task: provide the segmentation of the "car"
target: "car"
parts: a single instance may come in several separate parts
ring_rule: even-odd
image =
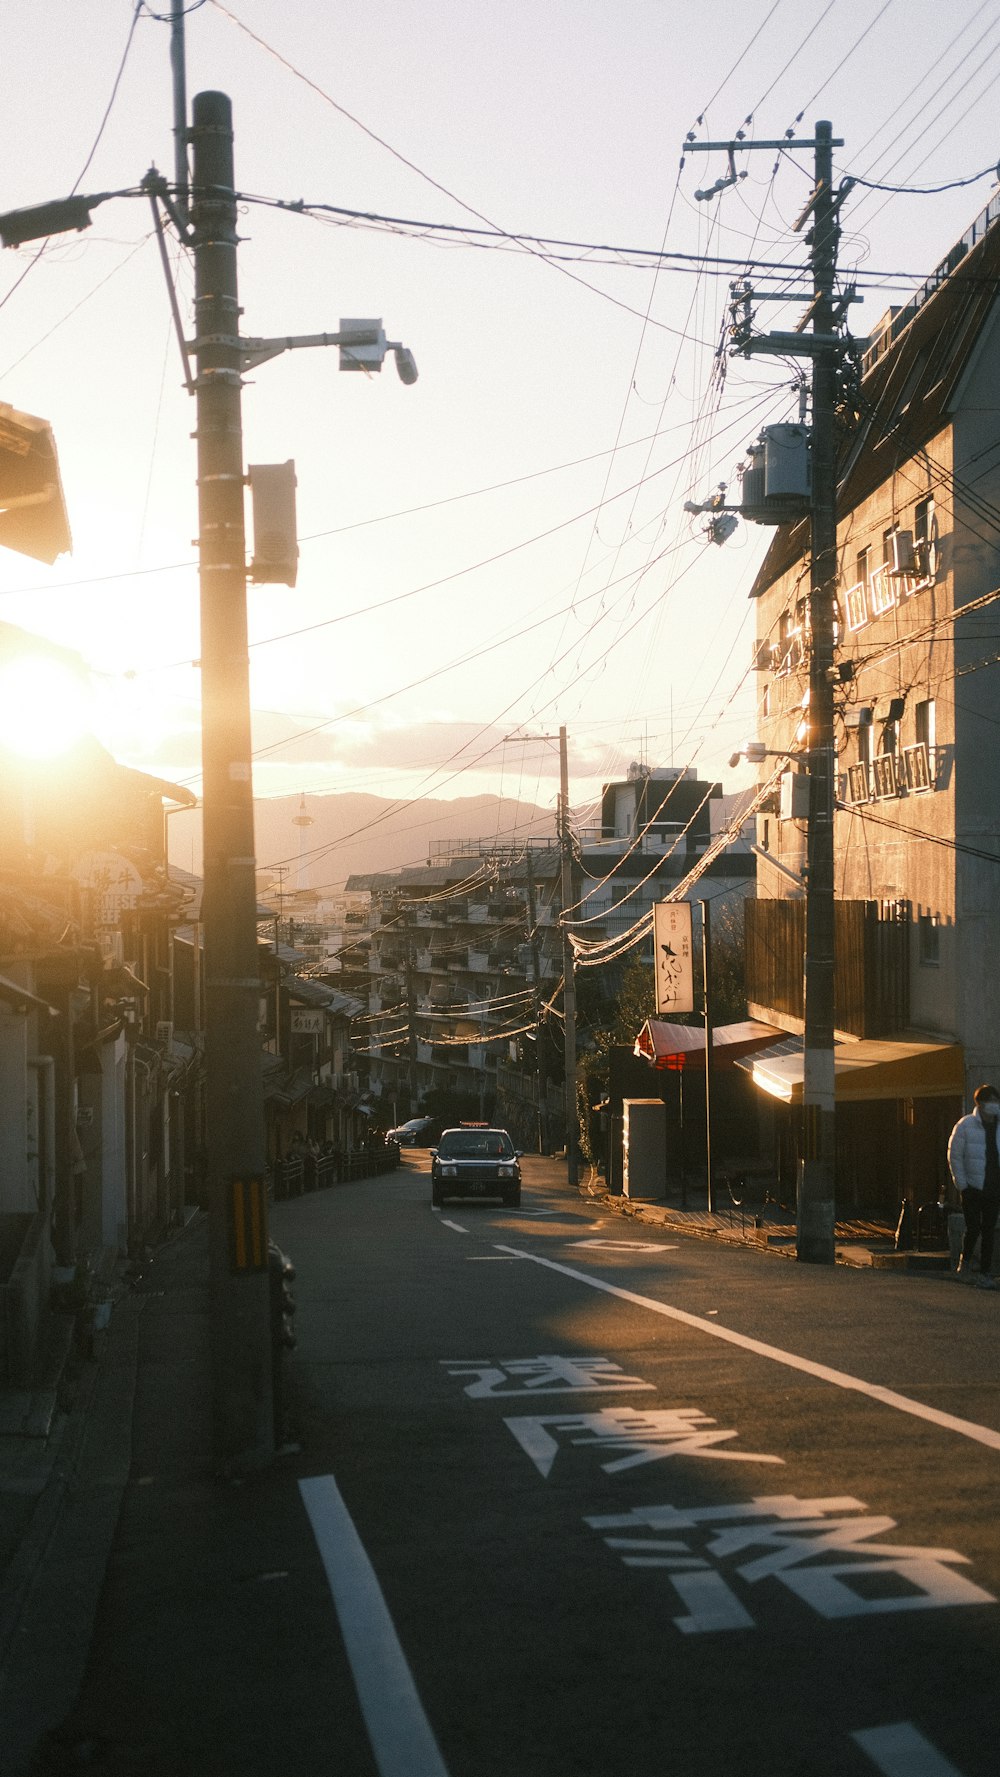
[[[444,1130],[436,1147],[432,1148],[431,1201],[433,1206],[440,1207],[447,1197],[477,1198],[482,1197],[500,1197],[507,1207],[518,1207],[521,1200],[520,1155],[506,1130],[482,1125],[462,1125]]]
[[[414,1117],[387,1132],[386,1141],[397,1141],[402,1146],[428,1146],[432,1140],[435,1124],[434,1119],[427,1117]]]

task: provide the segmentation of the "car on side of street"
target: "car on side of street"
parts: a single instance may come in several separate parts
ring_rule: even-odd
[[[435,1131],[438,1126],[432,1117],[414,1117],[387,1132],[386,1141],[397,1141],[400,1146],[429,1146],[434,1138]]]
[[[507,1207],[518,1207],[521,1200],[520,1155],[506,1130],[482,1125],[465,1125],[444,1130],[436,1147],[432,1147],[431,1200],[433,1206],[440,1207],[447,1197],[474,1198],[499,1197]]]

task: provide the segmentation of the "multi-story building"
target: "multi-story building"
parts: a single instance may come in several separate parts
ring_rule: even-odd
[[[430,1093],[458,1094],[471,1112],[502,1117],[521,1140],[559,1146],[565,1139],[562,1036],[551,1009],[560,1010],[564,965],[560,846],[555,836],[505,848],[484,840],[442,843],[425,866],[382,876],[349,878],[347,892],[370,895],[368,946],[370,987],[366,1017],[355,1026],[356,1049],[368,1060],[370,1086],[392,1119],[425,1107]],[[604,785],[599,825],[581,827],[572,834],[570,926],[584,946],[624,935],[689,873],[712,841],[711,807],[721,789],[689,772],[633,766],[625,779]],[[749,846],[728,850],[709,864],[691,896],[752,892],[754,868]]]
[[[368,1061],[370,1087],[390,1121],[424,1103],[434,1092],[454,1095],[485,1115],[497,1114],[497,1066],[521,1039],[536,1036],[546,1000],[555,994],[561,977],[561,939],[558,927],[559,850],[554,839],[506,847],[478,840],[443,844],[426,866],[348,880],[347,893],[370,895],[368,949],[370,986],[365,1021],[356,1028],[356,1048]]]
[[[1000,1008],[989,971],[1000,913],[1000,749],[997,721],[997,613],[1000,596],[1000,340],[1000,199],[995,198],[907,307],[887,313],[864,353],[858,420],[841,446],[838,494],[836,911],[837,1183],[839,1209],[894,1211],[902,1198],[932,1202],[944,1181],[948,1127],[980,1080],[1000,1076]],[[748,949],[751,1013],[796,1035],[803,1030],[802,967],[806,827],[791,770],[758,822],[758,901],[749,908]],[[808,522],[779,528],[755,582],[761,739],[770,750],[802,751],[808,727]],[[786,1181],[798,1150],[795,1103],[801,1100],[801,1053],[753,1063],[754,1078],[780,1111],[778,1129]]]

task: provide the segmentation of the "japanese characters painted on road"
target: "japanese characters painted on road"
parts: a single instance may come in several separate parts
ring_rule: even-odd
[[[653,909],[656,1004],[657,1015],[691,1012],[695,1009],[692,937],[692,908],[688,901],[656,902]]]
[[[600,1464],[606,1475],[615,1475],[648,1462],[662,1462],[668,1456],[714,1457],[721,1462],[781,1462],[781,1456],[763,1456],[743,1450],[718,1450],[715,1446],[740,1436],[738,1431],[720,1431],[715,1421],[696,1407],[669,1407],[644,1413],[637,1407],[603,1407],[599,1413],[548,1413],[538,1418],[510,1419],[503,1421],[542,1476],[548,1476],[559,1452],[559,1435],[611,1459]]]
[[[463,1391],[471,1398],[489,1398],[531,1395],[544,1395],[601,1390],[651,1390],[655,1385],[624,1373],[619,1365],[605,1356],[574,1356],[542,1355],[520,1359],[492,1360],[440,1360],[451,1376],[470,1378]]]
[[[690,1508],[663,1504],[585,1518],[594,1530],[630,1534],[605,1534],[604,1541],[630,1568],[659,1569],[686,1609],[672,1620],[680,1633],[695,1634],[757,1627],[743,1600],[745,1589],[772,1578],[822,1618],[833,1620],[960,1605],[997,1604],[993,1596],[953,1569],[969,1560],[954,1550],[870,1541],[898,1527],[888,1516],[856,1516],[867,1510],[864,1502],[851,1497],[800,1499],[792,1495],[764,1495],[741,1503]]]

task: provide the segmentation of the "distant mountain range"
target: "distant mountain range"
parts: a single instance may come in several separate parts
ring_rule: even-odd
[[[300,811],[300,797],[292,796],[258,801],[255,806],[256,850],[259,867],[264,873],[280,865],[287,866],[286,884],[289,888],[340,885],[352,874],[388,871],[430,859],[433,847],[443,841],[499,839],[508,844],[529,836],[555,836],[555,811],[508,798],[483,795],[453,799],[423,799],[407,802],[358,793],[306,796],[306,812],[312,823],[302,829],[294,822]],[[300,882],[300,832],[305,865]]]

